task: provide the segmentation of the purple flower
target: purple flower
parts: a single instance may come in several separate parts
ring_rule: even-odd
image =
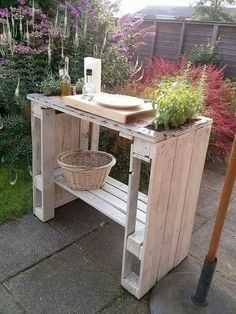
[[[79,7],[76,7],[71,4],[68,3],[67,6],[69,12],[72,18],[80,19],[79,18],[81,17],[82,13]]]
[[[132,22],[131,26],[133,30],[138,30],[141,25],[142,25],[143,21],[143,19],[140,19],[136,20],[133,24]]]
[[[126,14],[120,18],[118,22],[118,23],[120,26],[124,26],[132,22],[133,15],[129,14]]]
[[[30,47],[19,44],[17,45],[16,45],[15,49],[17,50],[15,51],[21,54],[26,54],[32,52],[32,49]]]
[[[117,43],[121,41],[123,37],[123,33],[120,32],[120,33],[115,34],[108,39],[108,42],[113,43]]]
[[[121,47],[123,48],[119,48],[118,51],[119,53],[123,54],[127,54],[129,52],[129,48],[127,47]]]
[[[10,16],[10,13],[7,8],[6,8],[1,9],[0,7],[0,18],[6,18]]]
[[[83,6],[87,6],[89,2],[89,0],[81,0],[81,5]]]
[[[17,2],[21,5],[25,5],[27,1],[25,0],[17,0]]]
[[[75,31],[79,29],[79,26],[75,24],[72,26],[72,30],[75,32],[77,32]]]

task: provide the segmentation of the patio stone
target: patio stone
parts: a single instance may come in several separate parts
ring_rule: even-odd
[[[201,215],[197,214],[196,213],[194,221],[193,232],[196,232],[202,225],[208,221],[209,220],[205,217]]]
[[[14,301],[12,297],[2,285],[0,285],[0,313],[3,314],[23,314],[24,312],[22,308]]]
[[[233,282],[236,282],[236,233],[232,231],[225,227],[222,236],[218,253],[217,255],[218,259],[218,263],[216,271],[221,273],[224,278],[229,280]],[[213,221],[209,221],[197,230],[193,235],[193,236],[190,248],[190,252],[193,256],[198,258],[202,262],[203,262],[208,251],[211,236],[213,229],[214,223]]]
[[[0,242],[0,281],[3,281],[21,271],[29,267],[62,248],[68,244],[68,240],[58,232],[48,225],[43,223],[37,218],[32,215],[26,215],[15,223],[0,226],[0,235],[1,233]]]
[[[86,234],[100,227],[100,223],[101,224],[110,220],[98,211],[90,206],[86,203],[80,200],[76,200],[56,209],[55,214],[55,218],[49,221],[49,224],[65,236],[72,241],[76,240],[80,238]]]
[[[133,313],[138,314],[150,314],[149,305],[143,302],[144,301],[139,301],[132,296],[127,293],[125,293],[125,295],[121,297],[114,301],[114,303],[107,308],[106,308],[98,313],[101,314],[129,314]]]
[[[222,166],[218,166],[219,170],[217,172],[215,168],[214,169],[213,167],[214,171],[205,167],[202,180],[202,186],[205,187],[209,187],[214,190],[220,193],[221,195],[223,187],[223,186],[225,179],[227,168],[226,168]],[[235,197],[236,195],[236,183],[233,189],[232,197]]]
[[[206,218],[209,219],[213,217],[215,217],[219,203],[220,193],[216,191],[209,187],[202,185],[200,189],[200,190],[197,207],[197,213]]]
[[[43,261],[39,264],[27,271],[18,275],[7,282],[6,285],[16,299],[20,301],[28,313],[48,313],[52,314],[69,313],[83,313],[88,314],[97,313],[100,309],[104,308],[106,304],[110,304],[115,299],[122,295],[123,291],[120,287],[120,283],[116,280],[90,259],[85,256],[78,245],[74,244],[55,255]]]
[[[121,274],[122,262],[123,251],[124,235],[124,228],[118,224],[112,221],[111,221],[103,227],[79,241],[78,245],[79,244],[85,254],[89,256],[102,266],[108,272],[120,279]]]

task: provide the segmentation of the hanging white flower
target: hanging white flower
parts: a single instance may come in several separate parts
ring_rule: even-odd
[[[20,89],[20,78],[18,75],[18,81],[17,86],[15,92],[15,97],[19,97]]]
[[[48,50],[48,63],[50,66],[51,62],[52,55],[51,46],[51,36],[49,35]]]
[[[2,130],[4,126],[3,119],[0,113],[0,130]]]
[[[30,41],[29,28],[28,19],[26,22],[26,35],[27,45],[30,46]]]
[[[23,35],[23,28],[22,21],[22,17],[21,8],[20,11],[20,18],[19,16],[20,21],[19,25],[20,33],[21,39]]]
[[[58,23],[59,12],[59,8],[57,5],[57,8],[55,20],[55,24],[54,25],[55,31],[57,31]]]
[[[11,12],[11,17],[12,29],[12,33],[14,37],[15,34],[15,23],[14,16],[12,11],[12,7],[10,8]]]

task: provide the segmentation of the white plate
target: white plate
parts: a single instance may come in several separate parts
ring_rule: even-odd
[[[101,95],[96,95],[93,100],[97,103],[104,106],[115,108],[125,109],[126,108],[132,108],[143,105],[144,103],[145,102],[141,99],[134,97],[122,95],[106,94],[107,95],[99,94]]]

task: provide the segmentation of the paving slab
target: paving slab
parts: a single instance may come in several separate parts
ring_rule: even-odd
[[[218,262],[217,266],[216,271],[221,273],[223,277],[229,280],[233,283],[236,283],[236,233],[232,231],[227,228],[224,228],[217,257],[218,257]],[[203,261],[208,251],[211,236],[213,229],[214,223],[213,221],[209,221],[198,229],[193,235],[190,248],[190,253],[195,257]]]
[[[43,261],[39,264],[9,280],[6,285],[16,300],[19,300],[28,313],[44,313],[57,314],[64,313],[74,314],[72,313],[91,314],[96,313],[106,305],[112,303],[112,301],[122,295],[123,291],[118,281],[114,280],[114,277],[104,271],[93,261],[85,256],[78,245],[74,244],[62,251]]]
[[[1,233],[0,242],[0,281],[3,281],[28,267],[36,263],[60,249],[66,246],[69,242],[66,238],[47,224],[43,223],[37,218],[32,215],[26,215],[14,223],[0,226],[0,235]]]
[[[209,187],[202,185],[200,189],[200,191],[197,206],[197,213],[206,218],[209,219],[213,217],[215,217],[219,203],[220,195],[220,193],[213,189]]]
[[[133,313],[138,314],[149,314],[150,312],[149,305],[142,301],[139,301],[132,296],[127,293],[125,293],[125,295],[115,300],[111,305],[104,309],[99,312],[99,314],[129,314]]]
[[[0,313],[3,314],[23,314],[24,312],[22,308],[14,301],[10,293],[8,293],[6,289],[0,284]]]
[[[99,230],[92,233],[78,242],[85,254],[89,256],[102,266],[107,271],[115,276],[120,280],[122,264],[123,249],[124,237],[124,228],[118,224],[112,221],[105,225]]]
[[[86,234],[96,229],[105,222],[109,221],[109,219],[98,211],[84,202],[80,200],[76,200],[56,209],[55,214],[55,218],[49,221],[48,223],[72,241],[77,240]]]
[[[205,217],[196,213],[194,221],[193,232],[196,232],[202,225],[208,221],[208,218]]]
[[[225,176],[227,171],[227,169],[223,167],[217,167],[220,169],[216,170],[216,167],[212,170],[208,168],[205,168],[204,171],[202,179],[202,186],[210,187],[211,188],[220,193],[222,193],[223,185],[225,180]],[[233,189],[232,197],[235,197],[236,195],[236,184]]]

